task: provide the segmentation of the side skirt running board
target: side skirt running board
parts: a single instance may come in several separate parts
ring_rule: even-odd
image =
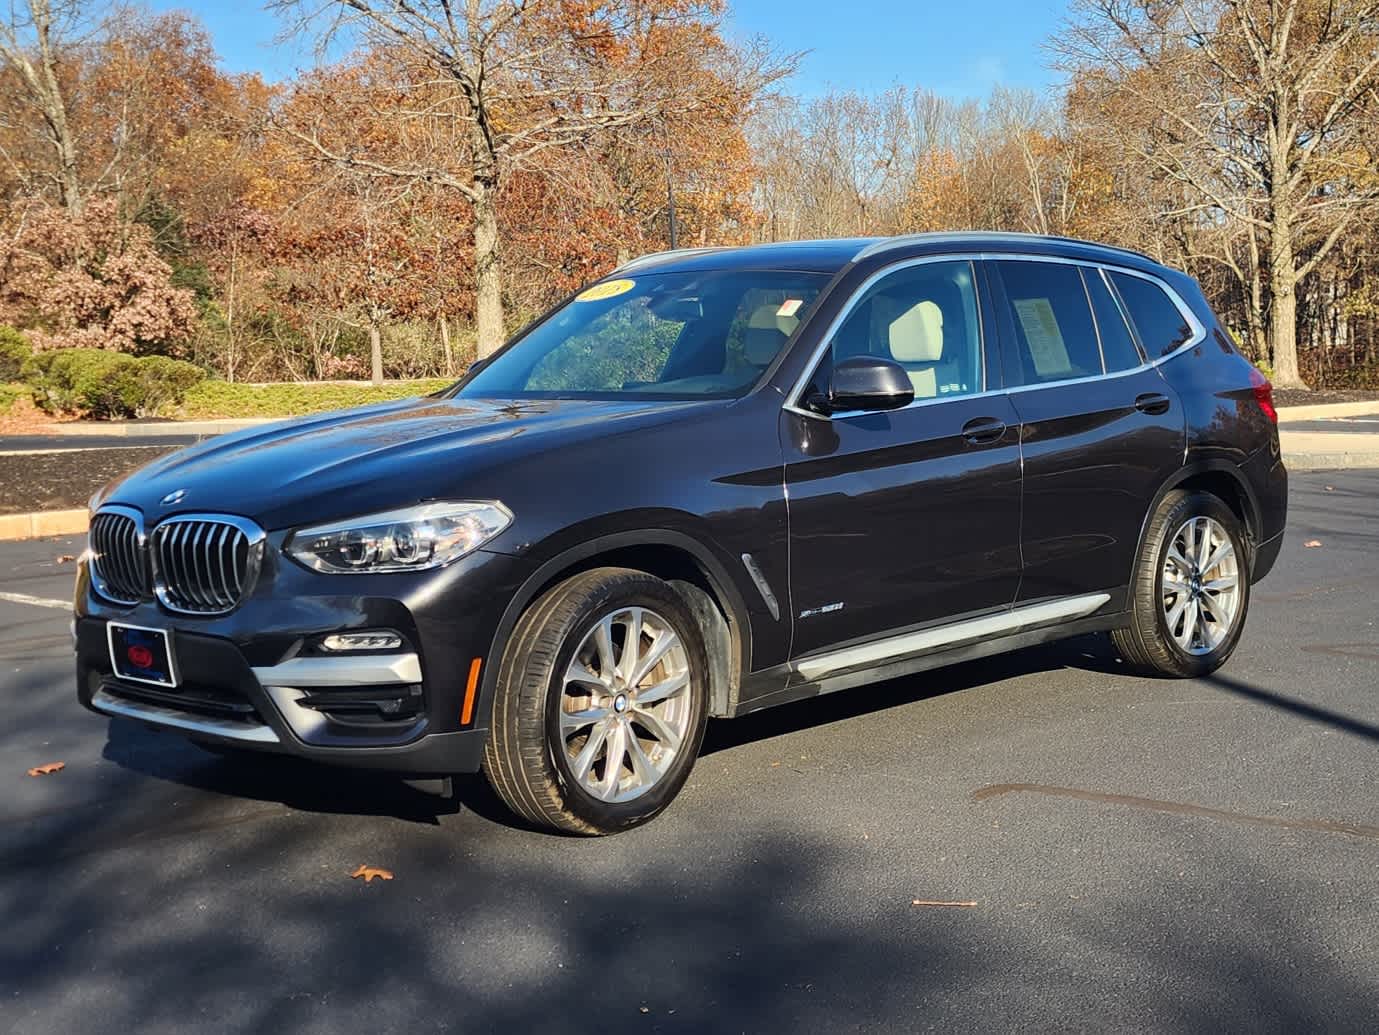
[[[849,669],[883,664],[893,659],[954,646],[968,641],[1007,635],[1031,628],[1084,617],[1104,606],[1110,599],[1110,594],[1098,593],[1054,600],[1016,608],[1010,611],[933,628],[903,634],[823,654],[798,659],[791,666],[803,680],[815,680]]]

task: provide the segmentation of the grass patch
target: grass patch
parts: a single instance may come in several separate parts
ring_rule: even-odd
[[[181,409],[182,417],[199,419],[290,417],[399,399],[432,393],[452,383],[454,379],[423,379],[391,382],[380,385],[340,382],[322,382],[249,384],[207,380],[187,390]]]

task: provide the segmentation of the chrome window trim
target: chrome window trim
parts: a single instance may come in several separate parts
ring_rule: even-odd
[[[97,596],[110,603],[126,608],[136,606],[147,597],[143,595],[133,600],[123,599],[113,594],[100,572],[99,561],[92,547],[89,522],[88,526],[87,545],[92,588]],[[92,519],[101,514],[114,514],[132,520],[135,526],[138,548],[141,559],[147,562],[148,552],[148,531],[145,527],[143,512],[133,507],[119,504],[106,504],[98,508]],[[145,595],[149,587],[145,585],[144,591]]]
[[[1199,345],[1207,336],[1207,330],[1175,289],[1160,277],[1110,262],[1061,256],[1035,255],[1017,252],[953,252],[903,259],[877,270],[858,287],[829,325],[808,361],[801,375],[787,393],[782,409],[803,417],[826,420],[843,419],[874,412],[899,412],[926,405],[1001,394],[1011,394],[1134,375],[1155,367]],[[1170,353],[1125,370],[1054,381],[985,390],[981,392],[919,400],[890,411],[844,411],[834,414],[821,414],[801,406],[803,393],[842,324],[865,293],[878,279],[919,264],[958,260],[976,262],[1001,261],[1027,261],[1095,268],[1107,272],[1124,273],[1153,283],[1163,291],[1187,322],[1193,333],[1189,340]],[[1127,317],[1127,327],[1133,330],[1133,325]],[[983,364],[986,350],[983,342]],[[1114,291],[1113,298],[1121,304]]]

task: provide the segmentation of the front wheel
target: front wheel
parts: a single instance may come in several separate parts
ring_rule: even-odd
[[[650,820],[666,807],[685,783],[702,741],[707,711],[707,657],[702,635],[688,607],[674,589],[660,579],[629,569],[599,568],[574,576],[543,595],[519,620],[502,660],[483,769],[493,788],[515,813],[535,824],[586,835],[610,834]]]
[[[1112,633],[1113,641],[1127,662],[1155,674],[1183,677],[1206,675],[1223,665],[1237,645],[1248,610],[1250,583],[1249,558],[1240,521],[1224,502],[1208,492],[1175,491],[1161,502],[1150,522],[1131,585],[1131,624]]]

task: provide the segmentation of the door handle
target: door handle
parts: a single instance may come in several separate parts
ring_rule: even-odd
[[[998,418],[990,417],[978,417],[970,420],[963,425],[961,435],[970,444],[983,444],[997,441],[1003,436],[1007,428],[1006,423]]]
[[[1146,393],[1138,396],[1135,400],[1134,405],[1136,409],[1143,413],[1157,415],[1167,412],[1171,406],[1171,400],[1166,396],[1160,393]]]

